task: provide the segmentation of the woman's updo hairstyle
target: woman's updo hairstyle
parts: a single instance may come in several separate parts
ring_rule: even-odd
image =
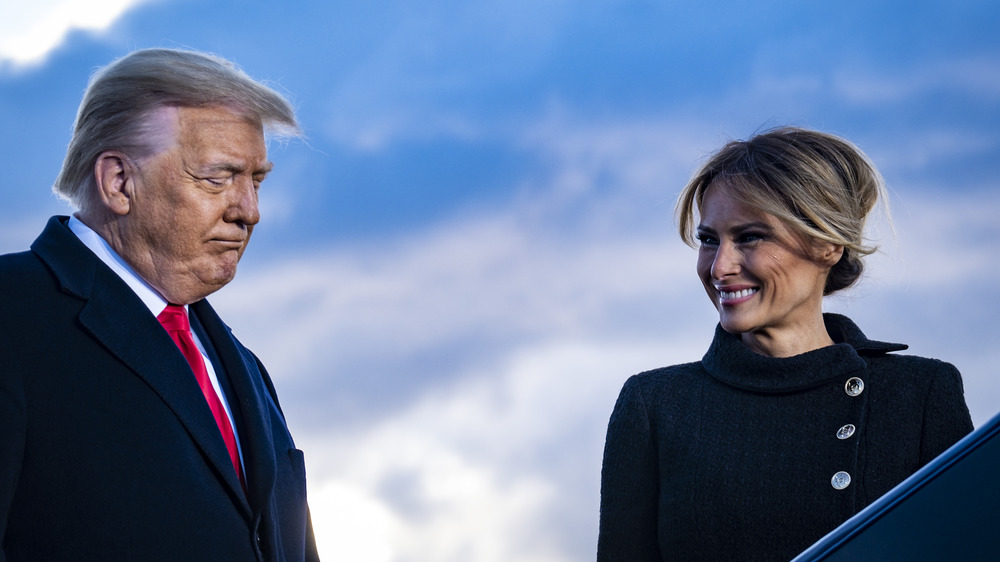
[[[687,244],[697,247],[695,209],[700,210],[705,192],[711,184],[723,184],[728,193],[742,202],[778,218],[805,237],[844,246],[843,256],[831,270],[824,289],[824,296],[853,285],[863,272],[863,257],[874,252],[877,247],[866,245],[863,235],[867,216],[879,199],[886,205],[886,190],[881,176],[863,152],[848,141],[830,134],[793,127],[780,127],[763,132],[745,141],[731,141],[710,157],[686,185],[679,197],[676,210],[680,235]]]

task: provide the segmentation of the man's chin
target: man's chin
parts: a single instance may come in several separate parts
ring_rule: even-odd
[[[232,281],[235,275],[235,266],[230,270],[212,272],[212,275],[200,276],[194,282],[182,287],[174,287],[163,292],[163,296],[171,303],[184,305],[193,303],[201,300],[219,290]]]

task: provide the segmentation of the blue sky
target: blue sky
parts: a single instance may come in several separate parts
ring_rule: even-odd
[[[308,139],[270,146],[276,168],[262,188],[262,219],[235,281],[210,299],[270,369],[307,462],[318,541],[326,558],[364,561],[568,561],[594,558],[600,464],[606,420],[625,377],[642,370],[701,358],[717,319],[694,274],[694,252],[679,241],[672,224],[673,200],[699,161],[724,142],[779,123],[812,127],[847,136],[868,152],[890,184],[895,235],[878,219],[871,234],[883,243],[860,286],[827,302],[827,309],[849,313],[872,338],[909,343],[913,353],[946,359],[961,369],[977,426],[1000,410],[997,304],[990,295],[1000,274],[1000,190],[1000,13],[990,2],[703,2],[558,0],[381,2],[257,2],[175,0],[83,2],[76,30],[40,45],[41,58],[23,63],[28,48],[62,27],[68,9],[56,0],[0,9],[0,149],[8,170],[0,206],[0,252],[27,248],[49,215],[71,211],[51,194],[80,95],[92,70],[138,47],[187,47],[221,54],[287,93],[299,112]]]

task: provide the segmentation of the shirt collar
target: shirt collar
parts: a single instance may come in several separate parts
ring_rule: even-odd
[[[154,316],[159,315],[169,302],[139,276],[123,258],[113,250],[109,244],[96,232],[81,221],[75,216],[71,216],[68,222],[68,227],[94,254],[126,283],[147,307]]]

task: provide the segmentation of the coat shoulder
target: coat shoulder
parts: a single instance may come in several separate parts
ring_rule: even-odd
[[[646,392],[653,392],[681,385],[690,385],[696,380],[704,378],[708,374],[700,362],[692,362],[653,369],[633,375],[626,381],[625,388],[639,390]]]
[[[4,295],[0,308],[3,312],[3,320],[0,325],[14,326],[23,321],[15,319],[37,316],[45,310],[49,299],[45,297],[58,294],[58,286],[52,273],[37,255],[29,251],[0,255],[0,294]]]
[[[960,381],[961,376],[957,368],[951,363],[938,359],[905,354],[886,354],[867,358],[870,366],[875,370],[885,376],[897,379],[905,378],[929,381],[937,379],[955,380]]]
[[[695,362],[670,366],[643,372],[633,375],[624,383],[616,403],[616,411],[646,411],[650,412],[676,408],[678,401],[684,402],[686,397],[691,397],[700,394],[696,389],[711,380],[699,361]]]
[[[47,269],[35,253],[28,251],[0,255],[0,284],[14,286],[22,284],[26,277],[46,275]]]

